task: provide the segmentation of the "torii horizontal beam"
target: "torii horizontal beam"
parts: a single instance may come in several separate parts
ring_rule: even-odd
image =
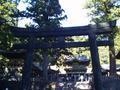
[[[95,25],[88,25],[86,26],[72,27],[57,28],[52,30],[44,30],[32,28],[25,28],[11,27],[11,32],[14,36],[19,37],[33,37],[31,36],[36,37],[55,37],[70,36],[74,36],[87,35],[91,32],[93,32],[98,35],[99,34],[104,34],[111,33],[112,31],[109,26],[102,26],[98,27]]]
[[[52,48],[68,48],[81,47],[89,47],[90,46],[89,42],[59,42],[57,43],[33,43],[32,45],[32,49],[37,49],[41,48],[45,49]],[[29,43],[27,44],[17,44],[13,45],[13,49],[28,49],[29,47]],[[100,46],[108,46],[112,45],[112,42],[110,41],[97,41],[97,45]]]

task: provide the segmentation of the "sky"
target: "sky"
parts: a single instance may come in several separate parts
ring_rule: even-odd
[[[68,18],[63,21],[61,21],[63,27],[77,26],[81,26],[88,25],[90,22],[90,17],[87,16],[88,10],[87,10],[83,8],[87,0],[59,0],[59,1],[61,5],[62,9],[64,9],[65,13],[66,14]],[[26,24],[33,21],[29,20],[31,19],[26,19],[22,20],[19,20],[18,25],[20,27],[24,27],[25,25]],[[27,4],[26,4],[22,2],[21,2],[18,7],[18,8],[20,11],[25,10],[25,9],[27,6]]]
[[[88,14],[88,10],[84,9],[84,7],[86,3],[87,0],[59,0],[62,8],[65,10],[65,14],[67,15],[68,19],[67,19],[62,22],[63,26],[79,26],[88,25],[90,22],[90,16],[89,18],[87,12]]]

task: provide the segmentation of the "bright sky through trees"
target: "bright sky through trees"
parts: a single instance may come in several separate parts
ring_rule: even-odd
[[[88,10],[84,9],[84,7],[86,3],[87,0],[59,0],[62,7],[65,11],[65,12],[68,17],[68,19],[63,21],[63,23],[62,21],[63,26],[79,26],[88,25],[90,23],[90,19],[87,14],[88,12]]]
[[[66,14],[68,18],[66,20],[62,21],[62,26],[66,27],[71,26],[79,26],[88,25],[90,23],[90,19],[87,15],[87,11],[88,12],[85,8],[84,10],[83,8],[87,0],[59,0],[60,3],[62,8],[65,10],[65,14]],[[24,27],[25,24],[31,22],[31,20],[29,19],[25,19],[23,20],[19,20],[18,26],[19,25],[20,27]],[[20,11],[25,10],[25,9],[27,6],[27,4],[26,4],[22,2],[21,2],[18,7],[18,8]]]

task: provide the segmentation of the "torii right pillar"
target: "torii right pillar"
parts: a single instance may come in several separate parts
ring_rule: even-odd
[[[115,53],[114,42],[114,38],[115,32],[114,34],[116,27],[116,20],[112,21],[109,21],[109,24],[110,28],[114,31],[112,32],[114,33],[110,34],[109,39],[112,43],[113,44],[109,46],[109,51],[110,65],[110,75],[116,75],[116,64]]]
[[[112,45],[109,46],[109,52],[110,64],[110,75],[116,75],[116,63],[115,54],[114,41],[113,37],[110,37],[112,38],[108,38],[112,41]]]
[[[94,86],[95,90],[103,90],[102,83],[102,76],[100,64],[99,57],[98,49],[96,41],[96,37],[95,32],[94,34],[92,30],[89,34],[89,37],[90,49],[92,61],[93,74],[94,78]]]

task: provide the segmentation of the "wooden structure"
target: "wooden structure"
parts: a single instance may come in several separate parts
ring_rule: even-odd
[[[101,72],[99,59],[98,48],[96,47],[101,46],[108,46],[112,45],[112,42],[108,40],[109,41],[96,41],[96,35],[103,34],[108,34],[112,32],[109,26],[103,26],[97,27],[94,25],[95,26],[87,25],[89,26],[72,27],[61,28],[57,28],[52,30],[44,30],[32,28],[26,28],[10,27],[12,35],[19,38],[28,38],[28,43],[14,44],[13,49],[25,49],[26,51],[26,60],[24,62],[23,73],[22,82],[20,90],[30,90],[30,80],[32,69],[33,55],[34,49],[38,49],[41,48],[45,49],[50,48],[64,48],[81,47],[90,47],[91,56],[92,60],[93,71],[94,81],[94,85],[96,90],[102,90]],[[39,37],[39,38],[42,37],[46,38],[49,37],[60,37],[75,36],[79,36],[81,35],[88,35],[89,39],[89,41],[87,42],[63,42],[45,43],[41,43],[35,42],[35,39]]]
[[[59,74],[58,79],[57,81],[55,90],[92,90],[92,83],[93,85],[92,80],[92,74],[88,73],[80,72],[81,71],[76,72],[76,71],[71,72],[71,70],[69,73],[69,71],[65,74]]]
[[[9,59],[25,59],[26,55],[26,51],[22,50],[23,51],[11,51],[7,52],[9,51],[0,50],[0,55],[4,55],[3,56],[8,58]]]
[[[85,66],[88,66],[90,62],[90,61],[86,56],[82,55],[83,56],[73,57],[65,61],[65,63],[68,67],[65,68],[66,73],[62,75],[64,76],[60,77],[59,77],[58,81],[57,88],[61,88],[61,90],[63,90],[63,88],[71,90],[80,90],[78,89],[82,90],[87,89],[87,90],[91,90],[92,88],[92,71],[91,73],[87,72],[87,67]],[[63,83],[62,87],[61,85],[60,87],[59,83]]]
[[[74,64],[79,66],[80,65],[88,66],[90,62],[90,61],[86,56],[82,55],[82,56],[75,57],[71,59],[65,61],[65,64],[69,66],[73,66]]]

